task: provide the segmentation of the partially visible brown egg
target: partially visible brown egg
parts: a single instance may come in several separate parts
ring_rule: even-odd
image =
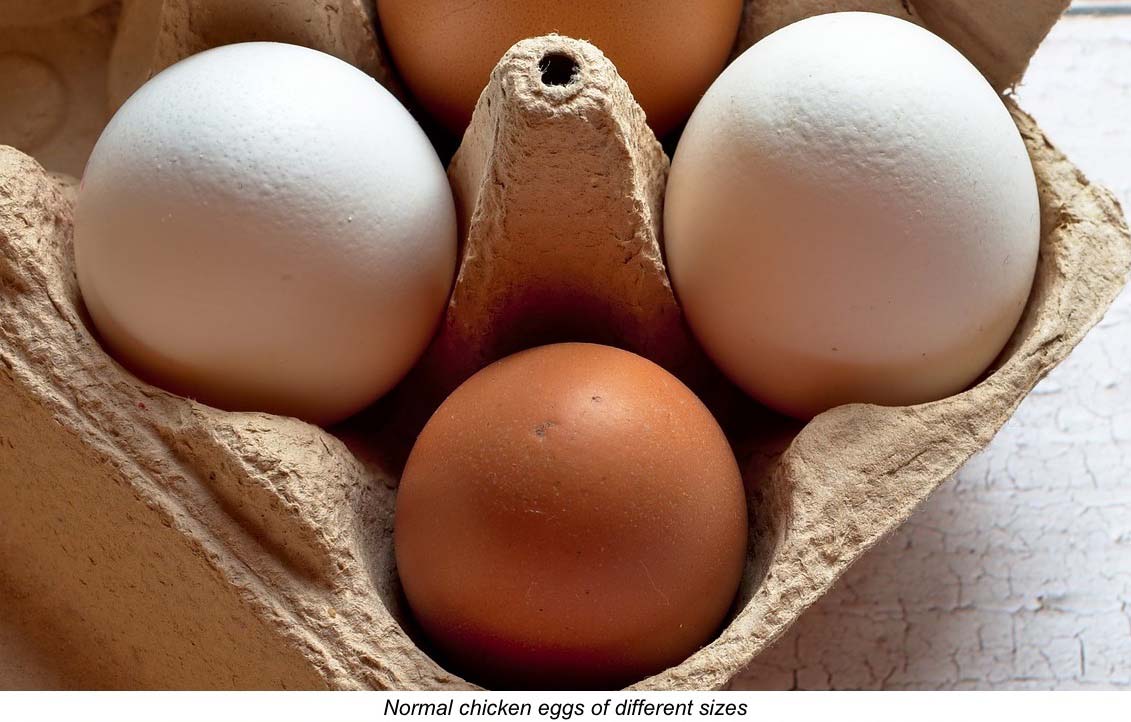
[[[378,10],[384,36],[400,75],[420,103],[453,132],[462,135],[494,66],[512,45],[522,39],[554,32],[589,41],[601,49],[614,63],[644,110],[655,133],[661,137],[684,121],[707,88],[723,68],[735,42],[741,16],[742,0],[624,0],[616,3],[605,0],[482,0],[475,2],[454,2],[450,0],[379,0]]]
[[[590,344],[556,344],[519,353],[487,367],[459,387],[433,415],[411,452],[398,494],[395,527],[395,551],[401,582],[417,622],[445,660],[471,679],[497,687],[608,687],[628,684],[681,662],[716,635],[736,594],[744,564],[747,533],[745,494],[736,460],[720,427],[702,402],[678,380],[651,361],[622,350]]]

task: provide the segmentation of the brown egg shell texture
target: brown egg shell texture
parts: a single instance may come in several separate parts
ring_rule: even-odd
[[[704,404],[674,376],[641,356],[608,346],[564,342],[521,351],[482,369],[453,392],[430,419],[412,450],[398,489],[394,547],[401,581],[414,614],[432,642],[472,678],[493,684],[535,688],[590,688],[629,683],[678,663],[715,636],[734,598],[744,566],[747,535],[747,509],[740,472],[725,434]]]
[[[632,88],[657,135],[664,136],[688,117],[696,102],[724,66],[735,39],[743,7],[742,0],[630,0],[612,3],[605,0],[483,0],[455,5],[447,0],[380,0],[378,9],[385,40],[399,75],[418,102],[458,136],[467,127],[482,90],[499,58],[515,43],[523,39],[552,33],[585,39],[603,50]]]
[[[29,602],[23,609],[68,644],[84,686],[138,688],[464,689],[469,684],[435,663],[419,646],[396,579],[392,542],[396,471],[383,445],[398,434],[395,398],[332,433],[289,418],[218,411],[146,386],[107,357],[90,330],[76,288],[70,243],[73,195],[27,155],[5,147],[0,156],[0,570]],[[721,688],[830,587],[849,564],[892,529],[972,454],[985,446],[1036,382],[1070,352],[1122,288],[1131,259],[1131,237],[1113,195],[1088,181],[1042,134],[1035,122],[1007,100],[1033,160],[1040,188],[1043,233],[1036,285],[1021,324],[993,372],[967,393],[911,408],[841,407],[800,428],[732,396],[728,427],[743,469],[751,514],[747,562],[737,604],[727,626],[714,641],[676,666],[634,685],[638,689]],[[550,218],[561,229],[576,223],[590,239],[610,231],[594,248],[570,247],[578,273],[586,260],[611,290],[591,301],[590,341],[622,336],[643,355],[662,338],[687,339],[663,270],[658,212],[667,162],[622,83],[585,84],[585,71],[602,56],[595,48],[562,38],[548,38],[521,45],[497,70],[450,172],[466,223],[461,279],[444,325],[469,324],[455,358],[433,350],[430,363],[457,378],[479,363],[526,341],[559,340],[519,310],[500,316],[515,332],[470,321],[495,301],[470,293],[474,285],[522,294],[523,278],[509,274],[534,262],[518,246]],[[1066,2],[948,0],[807,2],[748,3],[740,44],[753,42],[781,20],[832,8],[908,12],[961,47],[1002,90],[1015,81]],[[223,41],[295,38],[308,18],[366,17],[366,2],[289,0],[268,21],[240,28],[234,19],[224,28]],[[165,0],[158,23],[134,31],[163,51],[156,65],[198,49],[209,6],[228,5],[217,0]],[[543,89],[535,72],[539,49],[574,52],[582,82],[574,89]],[[381,60],[376,38],[351,46],[331,22],[310,44],[361,48],[354,64]],[[576,195],[589,202],[528,219],[508,209]],[[542,176],[515,156],[545,143],[560,165]],[[592,297],[590,286],[577,287],[581,274],[566,284],[577,297]],[[572,163],[609,171],[594,175],[567,173]],[[665,364],[695,363],[693,345]],[[607,259],[620,257],[623,276]],[[580,113],[589,132],[578,134]]]

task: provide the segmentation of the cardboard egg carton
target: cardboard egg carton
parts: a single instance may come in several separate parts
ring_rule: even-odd
[[[635,685],[641,689],[699,689],[723,687],[832,585],[849,564],[904,520],[927,495],[992,438],[1037,381],[1068,354],[1114,299],[1131,265],[1131,237],[1113,195],[1088,181],[1047,139],[1032,119],[1006,99],[1033,159],[1040,191],[1043,239],[1036,281],[1024,318],[993,373],[967,393],[910,408],[841,406],[802,426],[760,409],[717,378],[688,334],[662,263],[661,208],[668,161],[624,82],[597,47],[551,35],[518,43],[498,64],[449,171],[464,231],[459,274],[439,335],[413,374],[387,400],[330,432],[287,417],[218,411],[145,384],[118,365],[98,344],[79,297],[71,247],[74,180],[52,175],[25,152],[0,147],[0,583],[19,592],[17,609],[66,643],[77,686],[126,688],[457,689],[473,686],[433,660],[419,644],[396,580],[391,534],[398,460],[436,399],[474,370],[523,344],[573,337],[617,343],[656,360],[690,381],[708,399],[731,433],[745,471],[752,524],[749,560],[735,609],[719,637],[681,664]],[[66,100],[48,131],[12,107],[0,105],[0,132],[14,128],[49,169],[76,172],[82,152],[57,165],[43,138],[80,147],[98,135],[67,121],[71,114],[102,116],[160,68],[211,45],[252,39],[295,42],[333,53],[391,84],[369,0],[293,0],[255,3],[185,0],[111,2],[0,0],[0,65],[16,54],[51,68]],[[748,6],[737,50],[792,20],[835,9],[867,9],[899,15],[937,31],[969,55],[1000,90],[1013,85],[1067,0],[836,0],[757,0]],[[87,72],[66,60],[66,44],[99,49],[105,83],[88,97],[74,79]],[[569,63],[566,85],[543,77],[547,60]],[[36,32],[43,45],[37,50],[19,38]]]

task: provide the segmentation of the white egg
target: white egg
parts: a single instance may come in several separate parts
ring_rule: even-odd
[[[1019,321],[1033,282],[1040,238],[1040,217],[1035,177],[1023,141],[1001,99],[973,66],[945,41],[912,24],[875,13],[838,13],[803,20],[768,37],[741,55],[708,91],[685,129],[673,161],[665,205],[666,254],[673,283],[695,334],[722,370],[751,395],[781,412],[804,418],[849,401],[901,406],[934,400],[963,391],[993,363]]]
[[[225,409],[272,411],[326,424],[342,419],[380,397],[405,375],[430,340],[453,282],[457,245],[454,204],[443,166],[422,130],[394,97],[368,75],[329,55],[287,44],[248,43],[217,48],[186,59],[154,77],[121,108],[99,140],[84,174],[75,220],[75,249],[78,278],[85,303],[104,341],[120,360],[152,382]]]

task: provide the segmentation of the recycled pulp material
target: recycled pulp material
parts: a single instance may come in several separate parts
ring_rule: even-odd
[[[658,210],[667,163],[623,83],[597,48],[553,35],[520,43],[499,64],[450,171],[466,230],[459,279],[441,331],[419,374],[396,395],[334,434],[295,420],[261,414],[221,412],[142,384],[106,355],[92,334],[75,283],[71,246],[73,190],[19,150],[0,149],[0,575],[79,656],[70,667],[86,670],[79,686],[158,688],[463,688],[469,685],[438,665],[418,646],[398,589],[390,543],[397,470],[386,447],[398,431],[400,407],[427,397],[427,385],[451,383],[491,358],[549,333],[615,339],[674,368],[692,369],[696,359],[663,270]],[[970,455],[985,446],[1036,382],[1063,358],[1101,316],[1121,287],[1131,261],[1131,237],[1112,194],[1092,184],[1051,145],[1034,122],[1006,99],[1034,161],[1041,194],[1043,238],[1036,285],[1023,320],[995,372],[971,390],[940,402],[910,408],[840,407],[802,427],[767,413],[732,392],[725,417],[745,469],[752,522],[749,563],[733,616],[718,638],[684,663],[636,685],[643,690],[722,687],[832,585],[849,564],[896,526]],[[922,23],[963,30],[971,48],[994,38],[987,75],[1012,84],[1064,1],[994,3],[923,1],[908,5]],[[124,20],[116,55],[126,66],[152,69],[207,42],[191,23],[228,4],[217,0],[167,0],[143,37],[177,50],[136,54],[138,26]],[[298,38],[301,7],[326,9],[330,2],[264,5],[254,25],[228,24],[222,40],[265,39],[265,28]],[[742,42],[818,6],[799,2],[758,3],[749,9]],[[548,56],[577,66],[570,86],[546,86],[540,66]],[[382,68],[377,43],[353,46],[370,69]],[[590,305],[571,319],[553,303],[562,294]],[[554,328],[539,327],[537,305],[546,303]],[[342,36],[332,29],[317,37],[334,45]],[[818,8],[861,7],[861,2],[828,3]],[[129,57],[161,57],[131,66]]]
[[[0,0],[0,144],[12,145],[32,154],[49,169],[79,176],[94,144],[111,116],[107,101],[107,66],[118,14],[117,3],[97,3],[106,6],[89,14],[59,15],[61,21],[22,26],[14,25],[14,21],[32,19],[31,9],[79,10],[93,3],[46,2],[40,5],[37,0],[16,3],[11,8],[11,0]],[[34,18],[55,18],[53,14]]]
[[[61,20],[84,16],[101,7],[108,4],[111,0],[0,0],[0,26],[32,26],[48,24]]]
[[[297,44],[323,51],[351,63],[389,86],[391,76],[381,57],[375,26],[375,0],[291,0],[267,2],[225,2],[214,0],[124,0],[120,29],[110,62],[109,90],[112,106],[116,109],[141,85],[158,72],[184,58],[212,47],[238,42],[265,40]]]

